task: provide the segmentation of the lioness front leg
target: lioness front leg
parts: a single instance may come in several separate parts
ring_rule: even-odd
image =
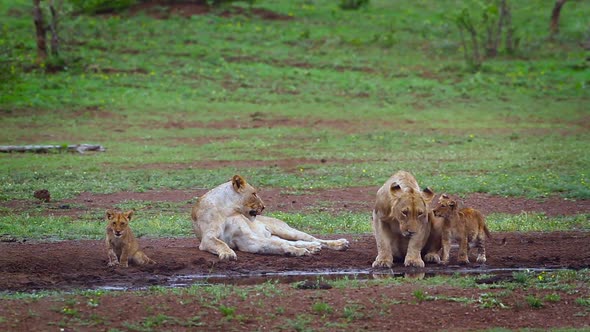
[[[374,214],[373,219],[373,224],[374,228],[377,247],[378,254],[375,260],[371,266],[375,268],[382,267],[389,268],[393,266],[393,257],[394,255],[392,242],[394,238],[389,226],[378,220]],[[397,242],[395,249],[397,252]]]
[[[404,266],[408,267],[409,266],[424,268],[425,264],[421,257],[421,251],[424,244],[424,239],[417,237],[412,237],[408,244],[408,248],[406,256],[404,262]]]
[[[212,236],[204,236],[199,246],[199,250],[207,251],[217,255],[221,261],[228,260],[236,260],[237,256],[235,252],[224,242],[216,237]]]

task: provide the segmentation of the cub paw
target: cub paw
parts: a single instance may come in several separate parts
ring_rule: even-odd
[[[487,260],[485,255],[478,255],[477,260],[476,258],[477,263],[478,263],[482,264],[486,262]]]
[[[404,266],[409,267],[415,267],[422,268],[425,266],[424,261],[420,258],[412,258],[406,257],[404,262]]]
[[[119,265],[119,262],[117,261],[111,261],[108,263],[108,267],[115,267]]]
[[[231,251],[223,252],[219,253],[219,259],[222,261],[237,260],[237,256],[235,252],[233,250],[229,250]]]
[[[441,264],[441,260],[439,255],[436,253],[429,253],[425,255],[424,260],[427,262],[439,264]]]
[[[467,258],[459,258],[458,260],[458,264],[462,265],[466,265],[470,263],[469,259]]]

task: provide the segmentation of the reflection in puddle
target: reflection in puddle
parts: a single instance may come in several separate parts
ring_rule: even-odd
[[[243,274],[205,274],[183,275],[168,278],[165,283],[160,283],[159,286],[170,287],[185,287],[197,285],[208,286],[217,284],[240,285],[250,285],[261,284],[266,282],[293,283],[311,280],[317,280],[330,281],[346,279],[364,281],[362,280],[397,278],[422,279],[437,276],[446,276],[455,275],[459,276],[476,275],[491,275],[495,277],[510,277],[515,272],[543,272],[563,270],[564,269],[536,268],[462,268],[457,266],[449,269],[441,270],[431,270],[413,269],[409,271],[402,271],[391,269],[350,269],[342,270],[266,272]],[[144,289],[148,287],[128,287],[111,285],[97,288],[105,290],[138,290]]]

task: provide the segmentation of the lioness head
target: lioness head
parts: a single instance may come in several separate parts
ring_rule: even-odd
[[[441,218],[449,219],[456,211],[458,205],[456,201],[452,199],[446,194],[442,194],[439,198],[437,205],[433,211],[434,215],[438,217],[443,217]]]
[[[113,232],[116,237],[120,237],[124,235],[124,233],[128,230],[128,226],[134,211],[132,210],[125,212],[124,213],[110,210],[106,211],[106,217],[108,221],[109,225]]]
[[[249,219],[253,221],[257,215],[261,214],[265,207],[263,202],[257,194],[257,190],[252,186],[246,182],[244,178],[239,175],[234,175],[231,180],[234,191],[240,195],[242,199],[241,209],[240,213],[245,216]]]
[[[394,198],[392,206],[391,214],[399,223],[400,231],[403,236],[407,237],[411,236],[415,233],[419,232],[422,227],[428,223],[428,213],[429,215],[428,205],[433,198],[434,194],[429,188],[425,188],[422,192],[416,192],[413,188],[402,189],[399,184],[393,183],[390,188],[391,193]]]

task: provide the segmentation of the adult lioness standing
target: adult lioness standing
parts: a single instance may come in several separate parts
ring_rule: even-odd
[[[275,218],[260,215],[264,208],[264,203],[258,195],[255,188],[249,184],[239,175],[234,175],[231,181],[222,184],[208,192],[199,198],[192,209],[193,228],[200,241],[199,249],[210,252],[219,256],[220,260],[231,260],[237,258],[234,249],[251,253],[274,254],[286,254],[294,256],[310,255],[319,252],[322,247],[338,250],[345,250],[350,245],[346,239],[332,240],[322,240],[290,227],[284,222]]]
[[[429,208],[429,204],[434,197],[434,193],[428,188],[421,191],[413,175],[405,171],[399,171],[389,178],[377,192],[375,205],[372,216],[372,224],[377,246],[378,254],[372,266],[377,267],[392,267],[394,258],[400,259],[404,258],[404,266],[425,267],[421,254],[427,244],[430,233],[432,213]],[[431,251],[424,257],[429,261],[439,262],[440,258],[436,252],[439,247],[428,251]]]

